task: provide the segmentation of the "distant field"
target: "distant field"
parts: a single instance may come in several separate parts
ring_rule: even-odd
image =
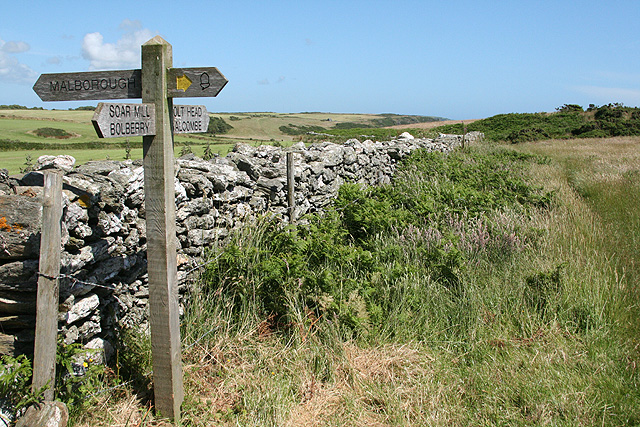
[[[72,155],[76,160],[76,165],[84,164],[89,161],[106,159],[124,161],[126,153],[124,148],[114,148],[112,149],[101,149],[93,150],[89,149],[69,151],[70,150],[32,150],[10,151],[0,151],[0,168],[4,168],[8,169],[10,174],[17,174],[24,168],[28,155],[34,165],[39,156],[46,155]],[[236,144],[219,144],[211,145],[211,150],[216,153],[222,156],[226,155]],[[144,156],[142,148],[133,148],[130,153],[131,159],[140,159]],[[192,145],[191,148],[193,153],[201,158],[204,153],[205,145]],[[176,157],[180,156],[183,146],[175,146],[174,153]]]
[[[328,129],[339,123],[351,122],[364,124],[368,124],[372,118],[376,118],[381,116],[358,114],[313,113],[291,113],[287,114],[279,113],[217,113],[211,115],[222,118],[234,128],[226,135],[230,136],[268,140],[272,138],[282,140],[294,140],[299,139],[294,136],[286,135],[279,130],[279,126],[285,126],[292,124],[299,126],[320,126]]]
[[[420,123],[412,124],[411,127],[418,129],[431,129],[439,126],[448,125],[453,125],[463,123],[467,125],[477,121],[478,119],[467,119],[465,120],[447,120],[431,122]],[[402,129],[408,127],[405,125],[394,125],[387,128],[396,129]]]
[[[41,155],[47,154],[52,155],[69,154],[75,157],[79,165],[89,160],[110,159],[124,159],[125,150],[122,146],[126,138],[98,139],[91,123],[93,111],[73,110],[0,110],[0,141],[19,141],[25,143],[51,144],[53,148],[21,149],[0,151],[0,167],[9,169],[10,173],[17,173],[23,168],[28,155],[34,161]],[[207,143],[211,144],[211,150],[224,156],[237,143],[261,144],[280,143],[287,145],[302,139],[300,135],[289,135],[279,130],[282,126],[305,127],[317,127],[329,130],[340,124],[366,127],[375,125],[382,120],[410,121],[415,120],[428,120],[430,117],[391,115],[322,113],[318,112],[302,113],[285,113],[255,112],[253,113],[209,113],[213,117],[220,117],[233,128],[223,135],[187,134],[175,136],[176,154],[180,153],[185,144],[190,145],[195,154],[201,156]],[[46,127],[64,130],[74,136],[66,139],[45,138],[35,135],[33,131]],[[131,154],[133,159],[142,157],[141,137],[130,138],[133,148]],[[97,143],[100,148],[94,149],[72,146],[81,143]],[[412,123],[410,127],[417,127],[422,123]],[[409,125],[400,125],[405,128]],[[433,123],[445,123],[441,121]]]

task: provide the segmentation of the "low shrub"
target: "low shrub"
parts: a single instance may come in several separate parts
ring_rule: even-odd
[[[640,108],[634,107],[627,107],[617,103],[600,106],[590,105],[586,112],[577,104],[566,104],[557,108],[555,113],[523,113],[501,114],[471,123],[467,126],[467,131],[479,131],[484,133],[487,140],[496,141],[505,141],[513,143],[529,142],[555,138],[556,139],[626,136],[640,135]],[[463,132],[462,125],[455,124],[438,127],[433,130],[443,133],[455,133],[459,134]]]
[[[233,126],[230,125],[220,117],[211,117],[207,129],[207,133],[212,134],[225,134],[229,132],[229,130],[233,129]]]
[[[508,226],[494,213],[506,210],[523,213],[530,209],[544,209],[550,206],[553,195],[527,183],[524,178],[524,165],[540,158],[504,151],[488,154],[471,152],[446,155],[418,151],[407,160],[398,172],[395,184],[373,188],[352,184],[343,184],[333,207],[320,216],[310,216],[304,225],[282,227],[277,221],[266,218],[250,229],[236,235],[229,244],[220,250],[205,276],[205,293],[224,296],[237,315],[253,311],[259,317],[272,319],[275,327],[286,329],[299,312],[311,312],[314,318],[334,319],[346,333],[356,336],[376,335],[389,326],[387,319],[396,309],[393,301],[407,298],[417,304],[413,290],[397,288],[396,284],[416,275],[443,287],[452,298],[451,315],[457,318],[459,304],[467,304],[462,278],[466,263],[471,259],[489,259],[501,262],[524,248],[532,234]],[[456,327],[450,333],[464,333]],[[427,288],[417,293],[431,292]]]
[[[33,131],[34,134],[41,137],[63,139],[71,138],[73,135],[62,129],[46,127],[44,128],[39,128]]]

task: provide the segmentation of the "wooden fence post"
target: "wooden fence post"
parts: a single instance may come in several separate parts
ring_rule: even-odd
[[[287,194],[288,208],[289,220],[290,224],[295,224],[295,188],[294,173],[294,169],[293,152],[287,152],[286,162],[287,168]]]
[[[463,120],[462,122],[463,128],[462,142],[462,146],[463,150],[465,148],[466,136],[467,130],[466,125]]]
[[[172,67],[172,49],[170,43],[157,36],[142,45],[142,102],[155,104],[156,136],[143,136],[145,204],[147,231],[147,247],[150,317],[153,367],[153,381],[156,410],[163,416],[171,417],[179,424],[181,406],[183,399],[183,387],[179,322],[175,204],[174,163],[172,124],[172,99],[167,97],[168,69]]]
[[[55,172],[45,172],[44,178],[42,228],[41,235],[39,261],[39,274],[37,290],[36,315],[36,327],[32,389],[36,391],[48,386],[44,393],[45,400],[50,401],[54,399],[56,355],[57,345],[59,292],[59,280],[61,252],[62,181],[62,175]]]

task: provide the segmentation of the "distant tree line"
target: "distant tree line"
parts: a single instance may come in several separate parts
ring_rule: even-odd
[[[3,110],[44,110],[44,108],[42,107],[28,107],[21,105],[13,104],[11,105],[0,105],[0,109]]]

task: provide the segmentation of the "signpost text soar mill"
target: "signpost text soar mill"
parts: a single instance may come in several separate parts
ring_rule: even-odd
[[[100,138],[125,137],[155,135],[156,131],[155,120],[155,106],[151,104],[135,104],[99,103],[91,120],[97,133]],[[172,128],[174,134],[195,133],[207,132],[210,119],[205,105],[173,105],[173,124]]]

